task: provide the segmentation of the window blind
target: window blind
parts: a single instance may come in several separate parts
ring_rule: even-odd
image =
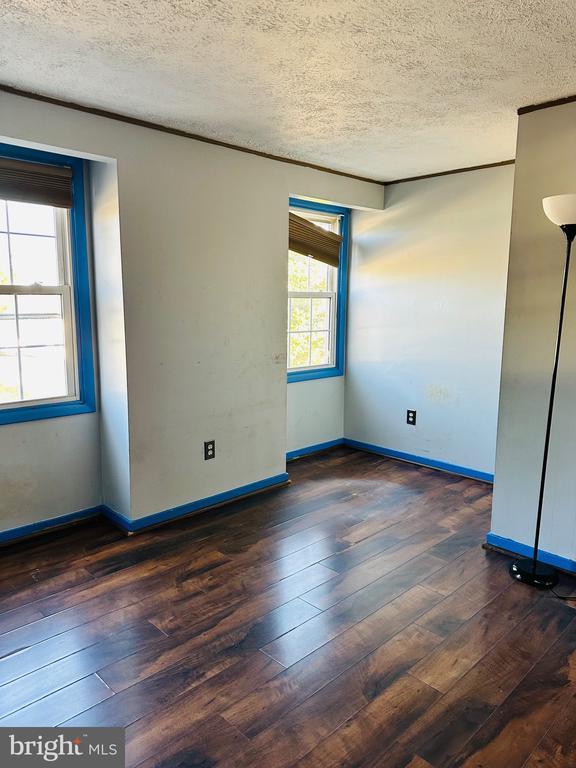
[[[72,208],[72,167],[29,162],[0,156],[0,199],[6,199],[15,201],[49,205],[62,208]]]
[[[303,218],[289,211],[289,249],[298,253],[309,256],[333,267],[339,267],[339,256],[342,237],[338,234],[327,231]]]

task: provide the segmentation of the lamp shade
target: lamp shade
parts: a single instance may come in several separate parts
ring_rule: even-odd
[[[576,225],[576,194],[563,194],[543,198],[543,206],[545,214],[551,221],[559,226],[568,225]]]

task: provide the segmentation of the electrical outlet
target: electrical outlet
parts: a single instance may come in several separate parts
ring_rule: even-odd
[[[406,424],[414,426],[416,425],[416,410],[407,410]]]
[[[204,460],[207,460],[215,458],[215,440],[204,441]]]

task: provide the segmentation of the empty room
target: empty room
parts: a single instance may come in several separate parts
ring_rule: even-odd
[[[576,229],[576,16],[569,0],[377,0],[259,1],[6,0],[2,8],[0,58],[0,766],[58,765],[163,768],[576,768],[576,278],[571,251]]]

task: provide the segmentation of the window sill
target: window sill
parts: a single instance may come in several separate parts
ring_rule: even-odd
[[[339,367],[333,367],[329,368],[306,369],[288,372],[287,377],[288,383],[293,383],[305,381],[343,376],[343,370]]]
[[[12,424],[80,414],[95,412],[96,409],[94,404],[81,401],[70,401],[70,402],[39,404],[31,406],[25,406],[0,410],[0,425],[7,424]]]

